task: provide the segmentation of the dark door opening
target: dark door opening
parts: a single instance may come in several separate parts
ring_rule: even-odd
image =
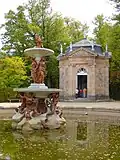
[[[77,85],[79,92],[78,97],[85,98],[87,98],[87,75],[77,75],[77,80],[78,84]]]

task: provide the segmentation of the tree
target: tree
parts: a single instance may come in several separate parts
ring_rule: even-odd
[[[120,86],[119,88],[120,84],[120,44],[119,46],[120,42],[120,26],[118,25],[114,25],[112,28],[110,36],[109,44],[109,48],[112,53],[112,58],[110,64],[110,86],[112,97],[114,97],[114,99],[120,99]]]
[[[48,16],[49,1],[47,0],[42,0],[38,1],[34,0],[30,0],[27,5],[20,6],[18,7],[16,12],[14,12],[10,10],[5,16],[6,22],[2,27],[4,27],[6,31],[3,35],[3,39],[4,45],[2,49],[8,53],[9,54],[15,55],[24,56],[24,51],[26,48],[30,48],[34,46],[35,46],[34,40],[33,40],[35,32],[41,35],[41,37],[44,37],[43,41],[44,45],[44,47],[48,47],[55,50],[55,54],[58,50],[58,42],[62,39],[64,24],[61,17],[56,14]],[[30,62],[26,60],[27,64],[27,72],[30,77]],[[24,14],[27,13],[27,16]],[[47,63],[50,64],[52,63]]]
[[[109,44],[111,52],[112,52],[112,59],[110,65],[110,86],[111,96],[115,99],[120,99],[120,44],[119,46],[120,42],[120,0],[109,0],[113,2],[114,2],[115,6],[117,12],[116,13],[113,17],[113,20],[115,20],[115,24],[112,26],[112,30],[111,31]]]
[[[64,24],[64,19],[60,14],[54,13],[55,14],[51,14],[47,19],[46,24],[46,28],[45,32],[46,38],[44,41],[44,43],[45,47],[46,47],[50,48],[54,50],[56,55],[58,55],[60,51],[59,52],[60,44],[61,43],[66,43],[66,45],[70,45],[69,44],[71,40],[69,36],[68,35],[67,29]]]
[[[95,36],[95,40],[97,43],[102,45],[103,50],[105,50],[106,43],[107,45],[109,42],[110,34],[112,25],[109,23],[103,15],[104,14],[101,15],[97,15],[94,20],[93,23],[95,26],[93,33]]]
[[[67,32],[69,36],[71,39],[71,40],[73,43],[78,41],[84,37],[84,32],[86,32],[87,34],[88,30],[88,26],[86,24],[82,24],[81,22],[76,20],[73,18],[66,17],[64,18],[66,29],[67,27]]]
[[[22,56],[25,49],[30,47],[32,44],[32,38],[34,38],[30,35],[31,33],[28,27],[28,22],[25,16],[24,12],[25,10],[23,6],[19,6],[17,9],[17,13],[16,13],[11,10],[7,13],[5,17],[6,21],[6,22],[1,26],[5,28],[5,32],[2,36],[3,43],[3,47],[2,50],[6,51],[8,53],[17,55]]]
[[[40,32],[40,33],[41,35],[44,39],[46,38],[45,34],[46,24],[45,26],[47,18],[51,12],[50,4],[50,0],[29,0],[28,4],[25,5],[25,8],[28,13],[28,17],[29,23],[33,25],[33,27],[31,31],[34,33],[36,32],[36,30],[35,26],[40,27],[40,31],[39,30],[38,28],[37,32]]]
[[[6,58],[1,58],[0,61],[0,87],[1,85],[0,92],[0,101],[9,100],[7,99],[11,96],[16,96],[16,92],[13,92],[13,88],[20,87],[24,87],[24,85],[25,85],[28,78],[26,75],[26,71],[24,62],[23,62],[22,58],[16,57],[4,57]]]
[[[113,20],[116,20],[118,25],[119,23],[120,25],[120,0],[109,0],[113,2],[114,2],[117,13],[118,14],[114,15]]]
[[[120,9],[120,0],[110,0],[112,1],[116,4],[116,8],[119,9]]]
[[[60,43],[63,43],[67,45],[64,48],[69,45],[71,41],[75,42],[79,40],[83,37],[83,31],[87,29],[87,25],[82,25],[80,22],[73,19],[68,18],[69,22],[69,25],[66,21],[67,18],[63,18],[62,15],[61,15],[57,13],[53,13],[51,8],[50,5],[50,1],[48,0],[28,0],[30,1],[26,4],[18,7],[16,12],[10,10],[6,15],[5,18],[6,22],[1,26],[5,28],[5,32],[2,36],[3,40],[3,51],[7,52],[8,56],[10,54],[20,56],[20,57],[24,57],[23,53],[26,48],[30,48],[35,46],[34,38],[34,34],[37,33],[40,35],[43,40],[43,43],[44,47],[52,49],[55,51],[55,56],[57,56],[60,52]],[[54,56],[50,57],[52,58],[47,58],[47,61],[48,75],[52,75],[46,77],[48,78],[47,82],[52,85],[50,82],[54,83],[52,84],[56,84],[56,78],[58,82],[58,69],[56,69],[56,72],[53,72],[51,68],[53,68],[58,68],[58,64],[56,61]],[[30,64],[28,60],[27,65],[27,72],[30,77]],[[53,63],[55,66],[53,67]],[[53,77],[55,78],[50,78]]]
[[[19,6],[17,7],[17,11],[15,12],[11,10],[7,13],[5,17],[6,21],[1,27],[5,29],[5,33],[2,35],[3,43],[3,48],[1,48],[7,52],[7,53],[11,52],[16,55],[23,56],[24,51],[25,49],[35,45],[34,40],[33,42],[34,35],[35,33],[39,33],[42,37],[45,37],[45,22],[47,15],[48,15],[47,10],[49,6],[49,0],[40,0],[39,2],[36,0],[30,0],[27,5]]]
[[[120,89],[120,71],[119,73],[120,67],[120,34],[120,27],[118,23],[114,24],[114,25],[109,23],[109,21],[107,21],[103,15],[98,15],[95,19],[94,23],[95,25],[94,33],[96,42],[102,45],[103,50],[105,50],[105,45],[108,44],[108,48],[111,53],[112,51],[112,59],[110,61],[110,94],[112,98],[116,99],[120,99],[119,93]]]
[[[49,60],[47,64],[47,72],[46,83],[47,83],[49,87],[55,87],[55,88],[59,87],[59,73],[58,62],[55,55],[53,55],[49,57]]]
[[[1,58],[0,61],[0,84],[1,88],[12,88],[19,87],[23,85],[25,80],[27,79],[25,67],[25,65],[22,59],[23,58],[15,57],[4,57],[6,58]]]

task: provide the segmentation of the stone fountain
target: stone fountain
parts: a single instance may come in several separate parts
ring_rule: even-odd
[[[15,88],[14,91],[20,92],[20,96],[21,104],[16,110],[15,108],[15,113],[12,118],[13,122],[12,121],[12,126],[14,129],[27,130],[31,130],[50,129],[55,129],[60,128],[60,127],[65,125],[66,122],[62,115],[62,111],[58,105],[57,107],[57,105],[59,98],[59,92],[62,90],[58,89],[49,88],[44,84],[44,80],[46,72],[46,68],[45,57],[54,54],[54,51],[43,47],[41,38],[36,34],[35,37],[36,47],[27,49],[24,51],[25,55],[31,58],[32,62],[31,76],[33,80],[33,83],[27,88]]]

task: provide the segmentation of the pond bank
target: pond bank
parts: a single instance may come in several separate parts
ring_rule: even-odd
[[[59,102],[58,105],[59,106],[64,109],[84,109],[99,110],[114,110],[118,111],[116,110],[120,111],[120,101],[108,102],[76,102],[73,101],[69,102]],[[19,106],[21,103],[14,103],[8,102],[10,103],[5,102],[7,103],[0,103],[0,109],[13,109]]]
[[[116,116],[115,115],[119,116],[120,114],[120,103],[119,101],[115,101],[113,102],[59,102],[58,104],[63,110],[63,112],[66,116],[68,114],[72,115],[70,114],[81,115],[86,114],[93,115],[91,114],[100,115],[112,115]],[[8,102],[10,103],[0,103],[0,119],[2,119],[7,118],[5,119],[11,118],[14,113],[14,109],[18,107],[21,104],[19,103],[12,103]]]

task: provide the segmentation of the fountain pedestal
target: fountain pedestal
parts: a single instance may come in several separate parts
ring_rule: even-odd
[[[52,129],[59,128],[64,125],[66,121],[65,120],[62,116],[62,111],[57,105],[59,99],[59,95],[60,89],[49,88],[44,84],[45,72],[46,65],[45,64],[45,58],[43,57],[51,55],[55,52],[54,51],[44,48],[40,48],[41,42],[39,38],[38,36],[36,41],[37,46],[34,48],[27,49],[25,50],[25,54],[30,57],[31,57],[32,61],[32,65],[31,74],[34,84],[33,82],[28,88],[15,88],[14,91],[16,91],[20,93],[21,104],[15,111],[15,113],[12,118],[13,119],[13,123],[12,125],[14,129],[29,130],[40,129],[45,128]]]
[[[32,89],[36,88],[43,89],[48,89],[48,87],[43,83],[39,84],[35,83],[31,83],[31,84],[28,88]]]

